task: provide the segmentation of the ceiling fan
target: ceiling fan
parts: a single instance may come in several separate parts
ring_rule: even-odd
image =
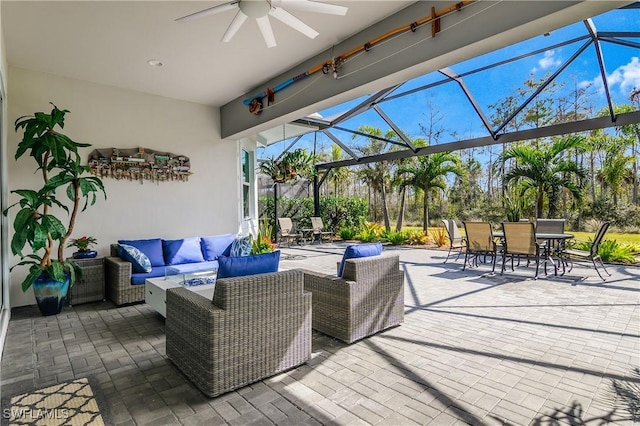
[[[292,10],[314,12],[342,16],[347,13],[347,7],[323,3],[311,0],[231,0],[231,1],[176,19],[176,21],[185,22],[232,10],[238,10],[222,38],[222,42],[229,42],[248,18],[255,18],[266,44],[270,48],[277,45],[269,19],[269,15],[288,25],[312,39],[317,36],[318,32],[288,12],[285,8]]]

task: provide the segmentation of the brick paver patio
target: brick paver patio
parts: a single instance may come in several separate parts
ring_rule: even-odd
[[[613,275],[603,284],[594,270],[579,265],[567,276],[532,280],[533,268],[522,267],[502,276],[487,276],[487,265],[462,271],[462,260],[442,263],[446,252],[421,249],[387,249],[399,253],[406,276],[405,290],[406,319],[402,325],[350,345],[314,332],[313,356],[309,364],[214,399],[206,398],[182,376],[165,356],[164,320],[146,304],[117,308],[108,302],[67,307],[56,317],[41,317],[34,307],[14,309],[2,359],[1,395],[92,375],[109,406],[110,423],[117,425],[286,424],[484,425],[573,424],[633,424],[640,421],[640,267],[608,266]],[[282,268],[300,267],[333,273],[345,246],[336,244],[283,248]]]

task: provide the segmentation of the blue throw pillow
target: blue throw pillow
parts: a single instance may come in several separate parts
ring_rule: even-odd
[[[190,238],[187,238],[175,240],[163,240],[162,243],[165,261],[167,265],[185,264],[190,263],[204,262],[204,258],[202,253],[200,241],[199,237],[194,237]]]
[[[220,255],[230,256],[230,253],[232,244],[235,239],[235,234],[226,234],[224,235],[201,237],[201,245],[203,256],[206,261],[212,261],[217,260]]]
[[[249,256],[251,252],[251,237],[249,234],[248,236],[236,238],[233,242],[231,247],[230,256],[233,257]]]
[[[155,239],[137,240],[119,240],[117,244],[123,244],[132,246],[136,248],[145,254],[149,259],[151,263],[152,267],[161,266],[165,266],[165,261],[163,256],[162,241],[159,237]]]
[[[338,272],[338,277],[342,277],[344,269],[345,262],[347,259],[368,257],[373,256],[380,255],[382,252],[382,244],[379,242],[375,243],[369,243],[353,245],[348,246],[345,250]]]
[[[136,247],[124,244],[118,244],[118,255],[124,260],[128,261],[132,263],[132,268],[134,273],[147,273],[151,272],[152,268],[151,263],[149,259],[143,252],[136,248]]]
[[[280,250],[273,251],[275,252],[239,257],[233,257],[221,256],[218,258],[219,266],[217,277],[218,279],[223,278],[245,276],[278,271],[280,255]]]

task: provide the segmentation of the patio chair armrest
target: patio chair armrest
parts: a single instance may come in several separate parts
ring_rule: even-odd
[[[107,289],[114,290],[123,290],[131,286],[132,264],[118,257],[108,256],[110,257],[105,257],[104,266],[105,264],[105,282]]]
[[[166,294],[166,327],[177,335],[181,336],[188,341],[198,345],[205,345],[212,340],[211,332],[215,331],[214,324],[219,317],[224,313],[223,309],[218,307],[212,303],[212,300],[185,288],[180,287],[167,289]]]

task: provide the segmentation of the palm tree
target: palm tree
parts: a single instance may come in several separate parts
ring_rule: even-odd
[[[363,182],[368,185],[376,192],[381,194],[383,219],[386,231],[390,231],[390,224],[387,200],[387,194],[389,190],[391,174],[390,163],[385,161],[363,164],[359,170],[358,175]],[[378,154],[386,152],[387,142],[374,138],[370,138],[367,145],[356,149],[362,154],[366,156]],[[358,128],[359,132],[368,134],[377,137],[382,137],[382,131],[378,128],[366,125]]]
[[[584,139],[579,136],[568,136],[556,140],[550,144],[540,144],[536,147],[529,145],[521,145],[512,147],[506,150],[499,156],[494,165],[497,169],[512,159],[515,164],[505,171],[503,181],[507,184],[522,184],[522,192],[534,191],[536,201],[536,215],[541,219],[543,212],[543,207],[546,195],[548,203],[548,217],[553,218],[558,210],[561,192],[564,188],[569,191],[576,201],[581,201],[588,172],[574,161],[566,158],[564,154],[568,150],[581,148]]]
[[[450,172],[458,176],[463,175],[463,170],[460,165],[461,163],[460,158],[457,154],[450,152],[440,152],[429,155],[418,157],[414,163],[400,167],[397,173],[406,175],[406,184],[420,189],[424,192],[423,203],[423,230],[427,232],[429,223],[429,202],[430,196],[433,191],[438,189],[442,190],[446,190],[446,182],[445,178]]]
[[[349,169],[345,167],[341,167],[332,169],[330,177],[334,187],[334,196],[338,198],[340,191],[339,190],[344,187],[346,183],[350,173]],[[343,160],[342,148],[335,144],[331,146],[330,159],[331,162]]]

